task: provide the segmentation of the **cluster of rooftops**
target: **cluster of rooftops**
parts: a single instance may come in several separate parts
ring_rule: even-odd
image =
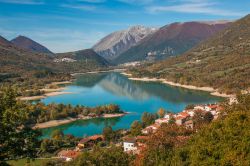
[[[213,114],[213,119],[217,119],[218,115],[223,108],[223,107],[217,104],[209,104],[205,105],[197,105],[195,106],[191,109],[185,109],[181,112],[176,114],[170,113],[166,113],[164,117],[162,118],[156,119],[154,124],[148,126],[141,131],[142,135],[141,136],[133,137],[129,137],[127,136],[123,137],[123,142],[119,143],[120,147],[122,145],[125,152],[129,153],[138,154],[146,147],[145,141],[149,138],[149,135],[157,131],[158,128],[164,123],[170,123],[171,120],[173,122],[171,123],[176,123],[176,125],[182,125],[189,129],[193,129],[194,127],[194,123],[192,118],[194,117],[197,112],[203,113],[210,112],[212,116]],[[66,161],[70,161],[74,159],[80,154],[83,149],[91,149],[91,147],[99,142],[104,141],[104,139],[103,135],[94,135],[81,139],[78,144],[74,150],[62,150],[62,151],[58,153],[58,156]],[[182,139],[186,139],[184,138],[179,138]]]

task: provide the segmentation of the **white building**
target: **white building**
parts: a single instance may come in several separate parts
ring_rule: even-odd
[[[168,119],[172,119],[170,118],[174,117],[174,114],[170,113],[166,113],[168,114],[165,114],[164,118]]]
[[[137,150],[136,143],[136,139],[132,138],[130,139],[128,139],[124,140],[123,144],[124,152],[130,152],[135,153]]]
[[[164,123],[168,123],[169,119],[170,118],[159,118],[161,119],[157,119],[156,118],[155,123],[160,124]]]
[[[204,106],[200,105],[198,105],[194,107],[194,110],[205,110]]]
[[[177,120],[174,122],[178,125],[183,125],[185,121],[186,118],[182,117],[178,117],[174,120]]]

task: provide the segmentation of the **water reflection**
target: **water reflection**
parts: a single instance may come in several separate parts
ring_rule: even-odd
[[[76,136],[90,135],[102,133],[103,127],[107,126],[111,126],[115,129],[129,128],[131,123],[135,120],[140,120],[142,113],[146,111],[155,113],[158,109],[162,107],[167,110],[178,112],[184,109],[186,105],[190,104],[211,103],[221,100],[221,98],[212,96],[208,93],[200,91],[196,91],[175,87],[165,85],[160,83],[152,82],[131,81],[126,77],[118,73],[102,73],[100,74],[87,74],[79,75],[74,83],[68,87],[66,91],[73,92],[73,94],[68,94],[56,96],[52,96],[42,100],[46,104],[54,102],[55,103],[60,103],[76,105],[93,106],[108,104],[118,104],[123,110],[133,113],[119,118],[104,119],[102,118],[76,121],[72,123],[46,129],[42,130],[44,137],[48,137],[53,131],[58,129],[62,131],[66,134],[72,134]]]
[[[166,101],[175,103],[184,102],[193,102],[191,101],[201,102],[205,100],[208,100],[212,97],[208,93],[200,91],[194,91],[182,88],[175,87],[169,86],[161,83],[153,82],[155,83],[149,82],[133,81],[122,75],[118,73],[104,73],[100,74],[86,74],[79,76],[75,84],[76,85],[86,87],[95,86],[99,86],[113,94],[117,96],[122,96],[127,97],[133,100],[146,100],[153,96],[158,97]],[[217,100],[220,100],[219,96]]]
[[[102,129],[105,127],[110,126],[114,126],[120,121],[121,117],[117,117],[113,118],[98,118],[86,120],[78,120],[71,123],[58,126],[45,129],[42,129],[43,136],[45,137],[49,137],[54,130],[58,130],[62,131],[66,134],[72,134],[72,131],[76,132],[74,135],[79,137],[84,135],[82,134],[85,133],[90,133],[92,129],[92,131],[97,131],[102,132]],[[80,131],[80,132],[76,130],[78,128],[84,128],[85,131]],[[91,128],[87,128],[87,126],[91,126],[89,125],[93,126]],[[70,132],[67,132],[68,131]]]

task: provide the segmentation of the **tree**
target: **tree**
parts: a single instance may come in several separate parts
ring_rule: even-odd
[[[47,152],[48,150],[49,152],[50,144],[50,140],[49,139],[45,139],[41,142],[40,149],[42,152],[43,153]]]
[[[167,122],[170,124],[175,124],[176,121],[174,117],[170,117],[169,121]]]
[[[182,126],[178,126],[175,124],[163,124],[158,130],[149,137],[146,143],[146,149],[143,150],[140,155],[138,155],[135,161],[137,163],[134,165],[143,165],[147,166],[156,165],[171,165],[171,161],[174,153],[175,153],[175,148],[178,147],[183,146],[187,141],[192,132],[188,130],[184,127]]]
[[[240,107],[239,111],[232,112],[226,116],[226,118],[214,122],[210,125],[201,129],[193,138],[190,143],[186,148],[188,156],[184,160],[181,156],[179,160],[184,161],[184,166],[186,162],[192,165],[197,165],[198,162],[200,166],[201,165],[249,165],[250,163],[250,128],[250,114],[249,110],[244,111]]]
[[[54,130],[51,135],[52,138],[56,140],[59,140],[63,138],[64,137],[64,133],[60,130]]]
[[[142,126],[141,122],[137,121],[134,121],[131,125],[131,130],[130,128],[131,134],[131,135],[136,136],[140,135],[141,134]]]
[[[26,125],[26,121],[28,120],[29,107],[23,102],[16,100],[17,95],[16,90],[10,87],[2,88],[0,95],[0,145],[0,162],[3,162],[4,159],[11,158],[15,158],[19,156],[27,157],[32,158],[36,156],[36,148],[38,145],[38,138],[41,134],[37,130],[33,130]]]
[[[206,112],[204,115],[204,122],[206,123],[210,123],[213,119],[214,117],[211,112]]]
[[[103,130],[103,135],[105,140],[108,141],[112,141],[114,137],[114,132],[111,126],[107,126],[109,127],[105,127]]]
[[[143,127],[145,127],[151,125],[153,122],[154,124],[155,119],[157,119],[157,115],[152,113],[145,112],[143,113],[141,118]]]
[[[163,118],[166,112],[163,108],[160,108],[157,113],[160,118]]]
[[[190,109],[194,109],[195,105],[194,104],[190,104],[186,106],[185,109],[188,109],[186,110]]]
[[[133,156],[127,154],[122,151],[124,150],[120,147],[112,146],[109,148],[105,148],[95,147],[92,151],[82,152],[84,153],[75,160],[67,164],[69,166],[73,165],[76,166],[83,166],[81,165],[88,166],[94,166],[92,165],[101,166],[128,166]]]

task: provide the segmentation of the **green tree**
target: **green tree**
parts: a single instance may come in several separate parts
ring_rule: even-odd
[[[128,166],[133,156],[131,156],[123,152],[123,149],[120,147],[112,146],[109,148],[104,148],[96,147],[92,150],[94,151],[85,152],[79,157],[74,161],[67,164],[67,165],[72,166],[70,165],[79,166],[94,166],[92,165],[101,166]]]
[[[50,148],[50,140],[49,139],[46,139],[42,140],[40,147],[40,149],[42,152],[43,153],[48,152]]]
[[[131,133],[131,135],[136,136],[140,135],[141,134],[142,126],[141,122],[138,121],[134,121],[131,125],[130,129]]]
[[[195,105],[194,104],[190,104],[186,106],[185,109],[188,109],[186,110],[190,109],[194,109]]]
[[[103,135],[105,140],[108,141],[112,141],[114,138],[114,132],[111,126],[107,126],[109,127],[105,127],[103,130]]]
[[[142,115],[141,119],[142,121],[143,127],[149,126],[150,125],[154,123],[155,119],[157,119],[157,115],[152,113],[144,112]]]
[[[213,122],[212,121],[214,117],[211,112],[207,112],[205,113],[203,119],[204,117],[204,122],[207,123]]]
[[[64,137],[64,133],[60,130],[55,130],[51,133],[51,137],[56,140],[60,140]]]
[[[7,158],[15,158],[21,156],[25,157],[32,158],[36,156],[36,147],[38,146],[38,142],[37,138],[39,137],[40,133],[37,131],[30,128],[26,126],[26,122],[28,118],[29,109],[27,105],[23,102],[16,100],[17,94],[13,88],[9,87],[1,88],[0,99],[0,155],[0,162]]]
[[[195,135],[186,149],[188,156],[184,158],[180,157],[184,163],[190,163],[190,165],[197,165],[198,162],[200,166],[201,165],[250,165],[250,113],[248,109],[247,111],[243,111],[235,112],[228,114],[224,120],[219,120],[213,123],[209,126],[204,128]]]

